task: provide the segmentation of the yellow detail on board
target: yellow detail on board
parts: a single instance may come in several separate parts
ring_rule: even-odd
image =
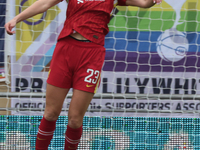
[[[61,11],[58,6],[53,6],[53,7],[49,9],[46,13],[45,21],[46,22],[42,21],[36,25],[33,25],[33,22],[36,22],[42,19],[43,14],[36,15],[36,16],[26,20],[26,21],[30,23],[28,25],[27,23],[23,21],[17,24],[16,27],[16,61],[24,54],[29,46],[34,42],[47,26],[51,25],[50,24]],[[15,0],[16,3],[15,12],[17,16],[19,13],[19,11],[20,7],[22,11],[26,9],[28,7],[34,2],[38,0],[34,0],[28,1],[28,0],[24,2],[23,6],[21,6],[22,2],[22,0]],[[31,26],[30,24],[31,22],[32,24]]]

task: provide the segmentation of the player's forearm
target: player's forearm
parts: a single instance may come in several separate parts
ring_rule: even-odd
[[[143,8],[149,8],[156,4],[156,3],[159,4],[163,1],[161,0],[126,0],[126,4],[130,6],[135,6]]]
[[[154,5],[155,5],[154,1],[152,0],[142,0],[141,3],[142,6],[140,7],[145,8],[149,8],[153,6]]]
[[[15,19],[17,23],[21,21],[25,20],[38,14],[42,13],[46,11],[51,7],[55,5],[61,1],[62,0],[38,0],[22,12],[13,18]]]

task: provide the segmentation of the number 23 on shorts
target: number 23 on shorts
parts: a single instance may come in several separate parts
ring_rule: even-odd
[[[87,71],[88,75],[85,77],[84,81],[88,83],[89,83],[91,84],[87,84],[86,87],[93,87],[98,81],[100,75],[100,71],[91,69],[87,69]]]

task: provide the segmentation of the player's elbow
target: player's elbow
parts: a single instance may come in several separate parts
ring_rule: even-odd
[[[143,8],[149,8],[153,6],[155,4],[151,1],[153,0],[143,0],[143,2],[142,2],[140,7]]]
[[[154,4],[152,0],[141,0],[137,2],[139,3],[135,3],[135,1],[133,0],[127,0],[126,3],[127,5],[132,6],[136,6],[142,8],[149,8],[153,6]]]
[[[150,8],[154,5],[151,5],[147,4],[149,5],[143,5],[145,6],[141,8]]]

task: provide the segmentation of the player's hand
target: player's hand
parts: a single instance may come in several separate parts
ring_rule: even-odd
[[[11,30],[16,26],[16,22],[17,23],[15,19],[12,19],[12,20],[5,24],[4,26],[8,34],[11,35],[16,34],[14,33],[16,32]]]
[[[163,0],[153,0],[153,3],[160,4],[162,1]]]

